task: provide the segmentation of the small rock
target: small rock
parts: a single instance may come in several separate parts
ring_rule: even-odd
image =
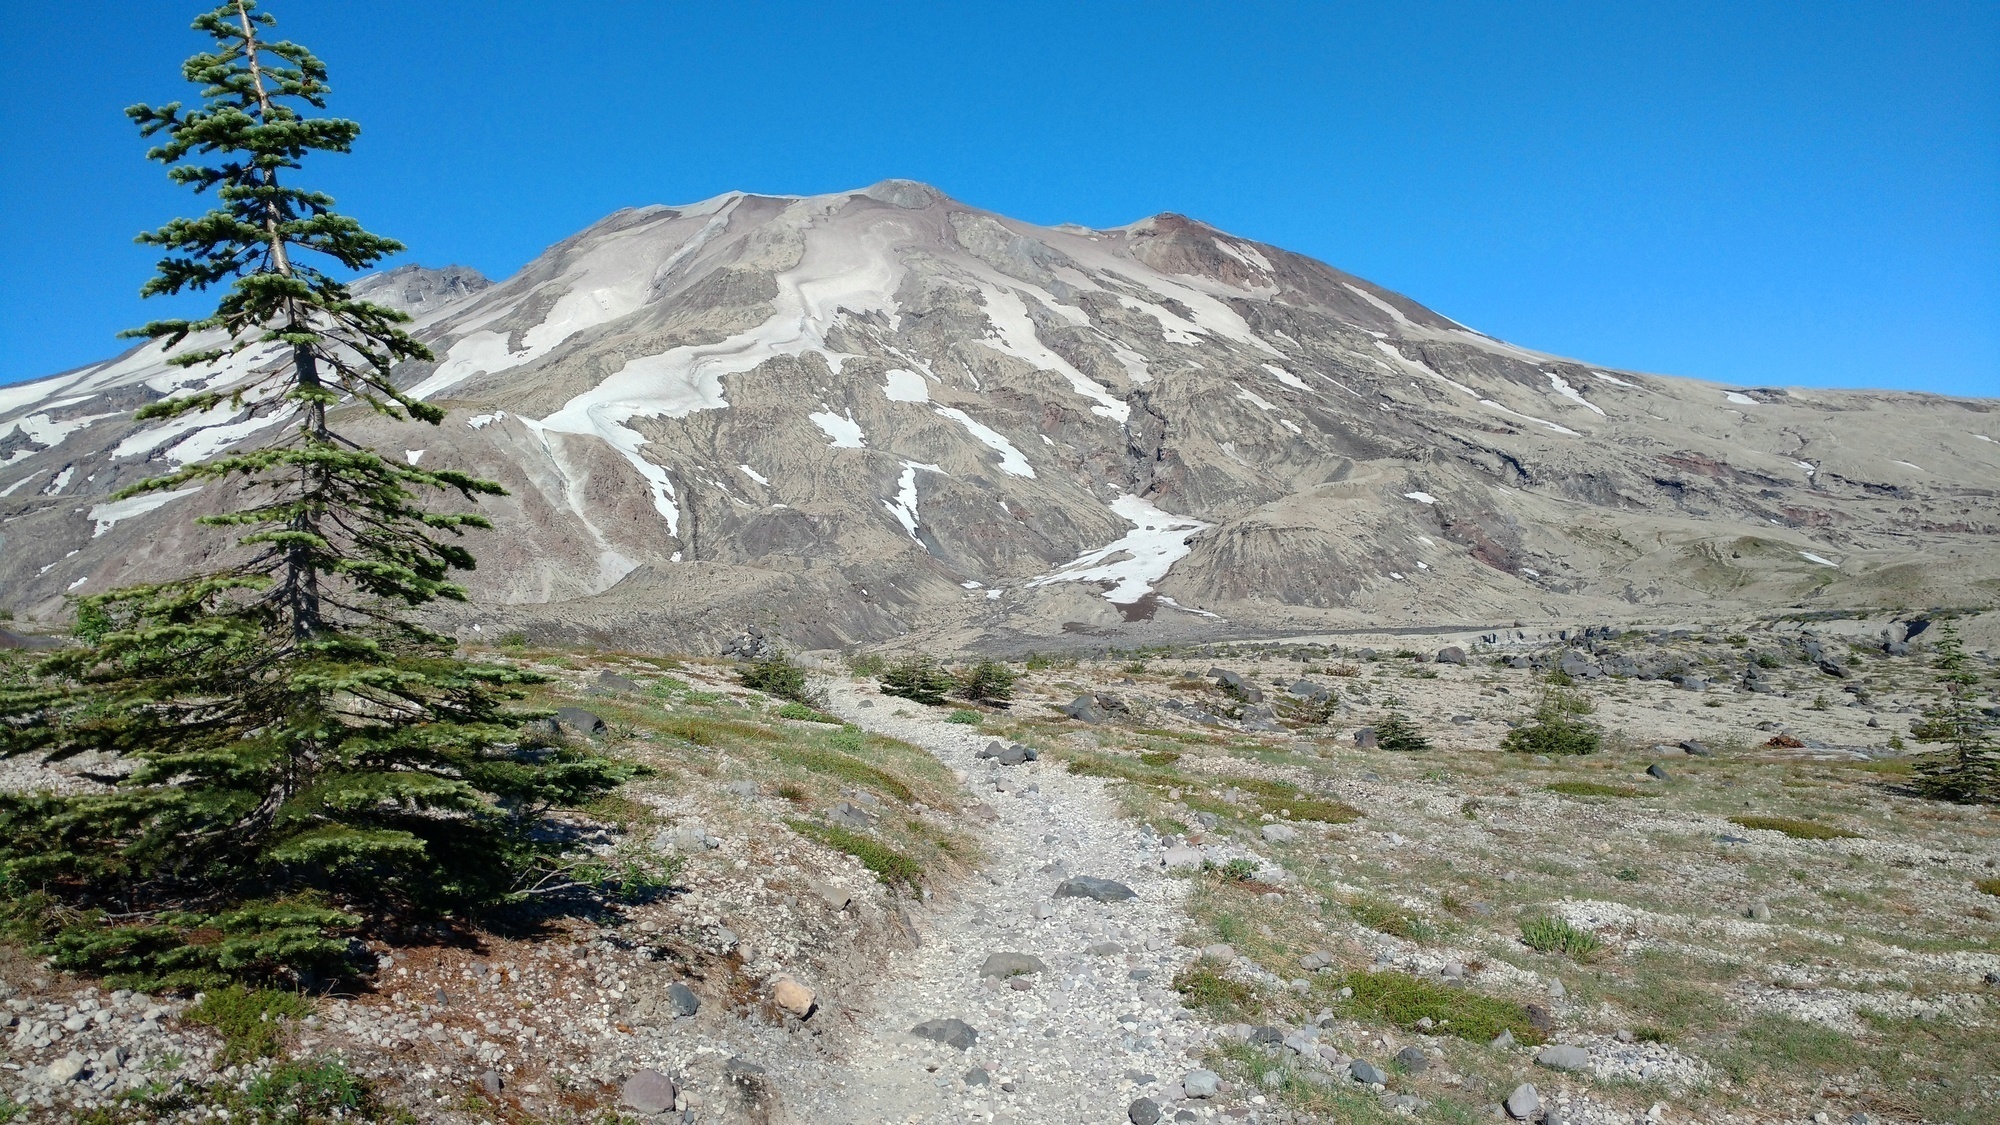
[[[771,999],[784,1011],[802,1019],[807,1017],[814,1009],[816,997],[812,989],[787,978],[781,978],[771,986]]]
[[[1535,1057],[1535,1063],[1558,1071],[1577,1071],[1587,1068],[1589,1061],[1589,1052],[1583,1048],[1571,1045],[1551,1045],[1543,1048]]]
[[[600,671],[592,690],[600,694],[623,694],[637,692],[640,686],[634,681],[624,676],[608,671]]]
[[[505,1085],[503,1076],[496,1070],[488,1069],[478,1077],[477,1082],[481,1090],[490,1097],[497,1098],[501,1095]]]
[[[1659,780],[1671,780],[1669,773],[1664,767],[1657,763],[1654,763],[1647,768],[1646,773],[1649,776]]]
[[[955,1018],[925,1021],[914,1026],[910,1031],[921,1038],[947,1045],[961,1051],[967,1050],[977,1041],[978,1031],[963,1021]]]
[[[1232,946],[1226,943],[1217,943],[1201,948],[1200,955],[1202,959],[1226,965],[1233,961],[1235,957],[1235,952]]]
[[[648,1068],[636,1072],[625,1080],[621,1089],[620,1105],[634,1109],[643,1114],[665,1113],[673,1109],[679,1092],[674,1082],[659,1072]]]
[[[1298,834],[1296,829],[1288,825],[1276,823],[1262,825],[1261,834],[1263,839],[1268,843],[1290,843],[1296,841]]]
[[[1220,1092],[1220,1078],[1216,1072],[1206,1069],[1197,1069],[1188,1073],[1182,1080],[1182,1089],[1188,1098],[1213,1098]]]
[[[1178,845],[1167,849],[1163,857],[1163,865],[1170,870],[1185,868],[1199,868],[1205,857],[1200,849],[1185,845]]]
[[[1548,993],[1553,999],[1560,1000],[1567,996],[1566,988],[1560,978],[1550,977],[1547,988]]]
[[[1388,1076],[1380,1069],[1373,1064],[1361,1059],[1355,1059],[1350,1064],[1349,1068],[1350,1074],[1355,1081],[1365,1084],[1387,1084]]]
[[[600,737],[606,733],[607,728],[603,719],[594,713],[581,708],[571,707],[562,707],[555,712],[554,722],[564,733],[584,735],[590,737]]]
[[[80,1078],[87,1070],[86,1061],[82,1055],[72,1052],[64,1057],[55,1060],[48,1064],[45,1072],[47,1080],[50,1084],[59,1085],[71,1082]]]
[[[981,978],[992,977],[1005,980],[1020,975],[1042,973],[1047,967],[1037,956],[1016,952],[997,952],[990,955],[982,964],[978,974]]]
[[[836,825],[843,827],[867,829],[873,827],[877,818],[849,801],[840,801],[828,814],[827,819]]]
[[[1379,745],[1377,733],[1373,727],[1367,727],[1356,730],[1352,736],[1358,748],[1365,749],[1376,749]]]
[[[1159,1105],[1150,1098],[1142,1097],[1132,1102],[1127,1111],[1128,1121],[1135,1125],[1156,1125],[1161,1119],[1161,1110]]]
[[[1431,1061],[1422,1048],[1413,1045],[1405,1047],[1396,1053],[1395,1060],[1406,1073],[1415,1074],[1424,1073],[1429,1067]]]
[[[1516,1041],[1512,1034],[1510,1029],[1504,1029],[1489,1042],[1489,1047],[1496,1049],[1510,1049],[1516,1045]]]
[[[1759,901],[1750,905],[1745,912],[1746,916],[1754,920],[1763,921],[1768,921],[1771,916],[1770,908],[1765,902]]]
[[[1087,876],[1077,876],[1065,880],[1057,886],[1052,896],[1057,898],[1072,897],[1088,898],[1099,903],[1106,903],[1129,900],[1136,897],[1136,893],[1124,884],[1111,880]]]
[[[1635,1042],[1635,1035],[1633,1031],[1629,1029],[1619,1029],[1614,1036],[1619,1043],[1629,1044]]]
[[[1505,1101],[1505,1108],[1508,1114],[1519,1120],[1529,1120],[1540,1108],[1541,1104],[1537,1090],[1532,1084],[1523,1083],[1514,1089]]]
[[[991,1074],[984,1067],[974,1067],[966,1072],[962,1079],[968,1087],[985,1086],[991,1083]]]
[[[684,1018],[694,1016],[699,1011],[700,1003],[699,997],[687,986],[680,982],[673,982],[667,986],[665,992],[668,1003],[676,1016]]]
[[[1090,724],[1099,724],[1108,720],[1109,716],[1099,708],[1093,696],[1081,694],[1070,703],[1059,707],[1061,713],[1073,719]]]
[[[1678,745],[1687,755],[1701,757],[1713,757],[1713,751],[1703,741],[1696,739],[1682,740]]]
[[[1459,646],[1448,646],[1439,650],[1436,656],[1436,663],[1447,664],[1464,665],[1467,661],[1466,652]]]
[[[1098,942],[1087,947],[1086,952],[1091,955],[1101,957],[1116,956],[1124,953],[1124,948],[1121,944],[1114,942]]]

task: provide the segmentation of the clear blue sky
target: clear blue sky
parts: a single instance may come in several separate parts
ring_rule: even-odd
[[[814,194],[897,176],[924,180],[967,202],[1030,221],[1116,225],[1168,209],[1332,262],[1498,337],[1604,364],[1747,384],[1887,386],[2000,396],[2000,4],[1982,3],[1077,3],[757,3],[273,0],[282,30],[316,50],[332,67],[334,110],[365,126],[356,155],[322,159],[309,176],[373,229],[409,244],[408,261],[467,264],[503,278],[548,245],[620,206],[691,201],[730,189]],[[154,0],[4,0],[0,112],[8,154],[0,164],[0,383],[49,373],[115,352],[114,331],[168,311],[136,300],[152,258],[130,236],[193,206],[148,163],[121,107],[188,97],[177,66],[202,41],[184,29],[201,4]]]

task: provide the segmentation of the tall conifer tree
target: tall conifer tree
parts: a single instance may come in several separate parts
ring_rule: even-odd
[[[142,407],[138,419],[248,413],[290,421],[288,436],[267,446],[198,463],[125,489],[119,497],[196,485],[228,489],[243,505],[202,522],[239,531],[229,562],[207,573],[80,598],[77,633],[82,642],[14,676],[0,698],[0,753],[107,757],[115,783],[87,795],[0,796],[0,888],[42,912],[58,963],[156,983],[197,984],[224,977],[303,978],[342,970],[349,932],[373,919],[466,910],[503,899],[554,852],[532,829],[548,806],[579,801],[620,779],[611,762],[566,750],[523,752],[516,747],[523,714],[507,708],[530,675],[456,658],[451,641],[410,620],[413,608],[466,595],[450,574],[474,566],[458,537],[483,517],[427,511],[421,494],[502,495],[499,485],[463,474],[398,463],[341,435],[337,420],[361,410],[437,424],[444,412],[407,396],[390,381],[394,363],[431,358],[398,311],[359,300],[314,261],[360,271],[402,248],[333,210],[333,200],[293,182],[306,154],[348,152],[360,127],[325,115],[326,67],[301,45],[263,38],[274,21],[251,0],[228,0],[193,23],[215,43],[182,67],[201,104],[128,109],[174,181],[215,198],[214,208],[139,237],[165,251],[145,296],[226,289],[207,318],[157,321],[133,332],[162,342],[201,388]]]
[[[1942,695],[1912,728],[1912,734],[1920,741],[1945,744],[1943,750],[1917,760],[1913,786],[1925,796],[1966,803],[2000,803],[2000,747],[1993,735],[1994,724],[1976,702],[1979,681],[1971,667],[1956,627],[1948,622],[1942,626],[1933,661]]]

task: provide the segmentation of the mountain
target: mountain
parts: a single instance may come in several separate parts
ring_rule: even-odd
[[[1387,625],[1659,618],[1764,609],[1992,603],[2000,584],[2000,403],[1921,394],[1736,387],[1615,370],[1508,345],[1323,263],[1167,213],[1112,230],[1032,226],[955,202],[926,185],[890,180],[865,190],[802,198],[732,193],[689,206],[623,210],[553,247],[512,278],[491,285],[470,270],[405,268],[358,283],[372,297],[407,309],[439,358],[399,373],[417,393],[452,410],[441,428],[354,415],[343,427],[381,448],[502,480],[511,495],[484,505],[499,529],[476,540],[475,603],[443,622],[471,637],[517,630],[635,648],[706,646],[754,622],[808,648],[919,636],[943,645],[1018,649],[1064,643],[1120,644]],[[223,407],[163,424],[133,425],[132,408],[181,387],[226,385],[277,356],[250,352],[217,370],[181,371],[151,344],[95,366],[0,391],[0,600],[26,618],[58,618],[66,594],[162,576],[225,547],[226,535],[191,523],[227,500],[218,489],[114,502],[106,494],[164,469],[283,432],[281,418]]]

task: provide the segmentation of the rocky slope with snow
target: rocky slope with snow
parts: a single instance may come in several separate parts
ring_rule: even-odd
[[[468,270],[399,270],[364,282],[373,298],[408,308],[439,358],[403,373],[417,393],[452,410],[441,428],[352,416],[345,428],[380,448],[500,479],[511,495],[488,505],[499,530],[477,543],[476,602],[450,624],[469,635],[511,631],[640,647],[698,647],[760,622],[799,646],[828,647],[918,634],[953,645],[1021,649],[1089,636],[1110,645],[1377,624],[1488,623],[1775,608],[1990,603],[2000,584],[1998,403],[1916,394],[1741,388],[1606,369],[1505,344],[1324,264],[1168,214],[1112,230],[1031,226],[965,206],[917,183],[891,180],[862,191],[804,198],[728,194],[692,206],[622,210],[494,285]],[[219,549],[226,537],[191,521],[228,501],[216,488],[119,502],[107,495],[149,474],[284,433],[283,411],[220,408],[163,424],[133,425],[132,408],[180,388],[225,386],[278,357],[251,351],[217,370],[171,368],[150,344],[106,363],[0,391],[0,603],[29,618],[59,618],[64,596],[165,575]]]

